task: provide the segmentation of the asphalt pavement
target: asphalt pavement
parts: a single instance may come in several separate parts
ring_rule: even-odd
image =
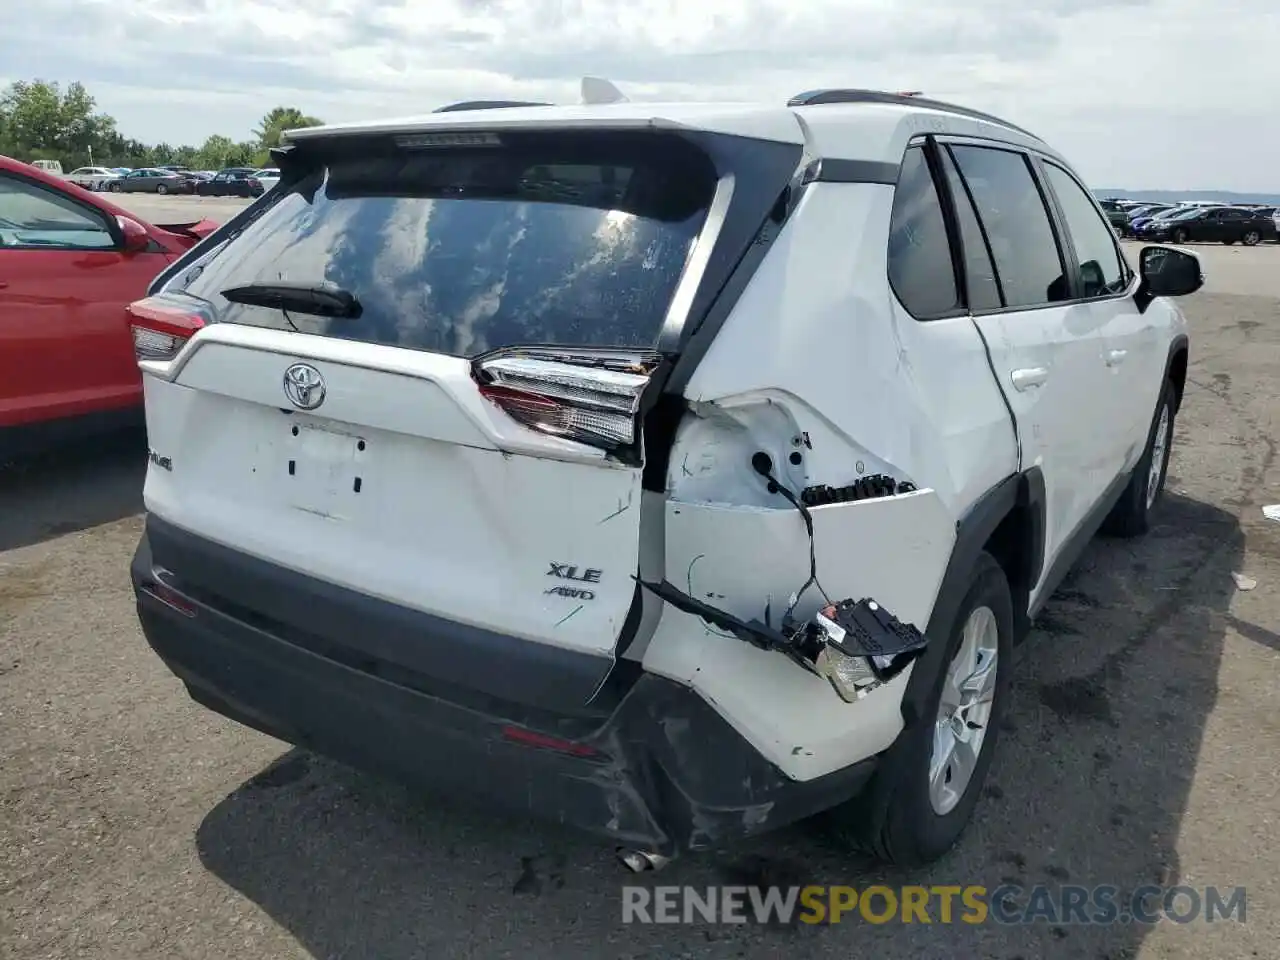
[[[1280,247],[1204,247],[1209,286],[1185,303],[1193,328],[1192,363],[1169,478],[1170,497],[1149,537],[1129,542],[1098,540],[1048,606],[1017,656],[1013,707],[977,817],[957,850],[928,870],[886,870],[833,849],[821,827],[808,823],[732,850],[683,860],[638,880],[620,871],[610,850],[560,828],[492,815],[442,797],[413,794],[225,721],[194,704],[144,643],[134,616],[126,566],[141,529],[142,438],[130,437],[0,469],[0,958],[261,958],[654,958],[962,958],[1121,960],[1125,958],[1275,958],[1280,937],[1280,886],[1275,873],[1280,817],[1280,524],[1263,520],[1261,506],[1280,500],[1275,438],[1280,435]],[[1020,884],[1245,886],[1247,922],[1074,925],[872,924],[849,918],[836,926],[622,925],[622,885],[631,884]],[[128,208],[160,223],[225,212],[235,201],[123,197]]]

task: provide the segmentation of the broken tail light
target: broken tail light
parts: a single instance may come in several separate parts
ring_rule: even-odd
[[[156,297],[151,297],[131,303],[126,309],[129,319],[137,361],[154,360],[165,361],[173,359],[192,336],[205,325],[205,320],[200,314],[174,305]]]
[[[605,449],[629,448],[637,441],[639,400],[650,379],[655,360],[637,357],[581,358],[546,355],[507,355],[478,361],[475,372],[480,393],[524,426],[537,431]]]

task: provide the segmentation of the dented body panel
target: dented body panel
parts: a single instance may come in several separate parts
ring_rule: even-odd
[[[729,412],[777,398],[813,445],[802,450],[803,466],[787,475],[806,484],[852,482],[857,476],[884,472],[934,490],[954,519],[1018,466],[1014,430],[977,330],[967,316],[920,324],[903,311],[885,284],[886,256],[883,239],[891,216],[893,188],[871,184],[812,183],[795,214],[743,294],[731,321],[725,325],[685,390],[695,412],[707,405]],[[796,283],[811,292],[803,299],[787,295]],[[774,440],[789,457],[791,435]],[[685,458],[678,440],[672,474]]]
[[[900,702],[911,668],[854,704],[835,697],[827,683],[774,652],[758,650],[684,613],[668,609],[646,651],[644,669],[689,685],[787,776],[808,781],[883,751],[902,729]],[[830,597],[873,597],[906,622],[925,624],[954,542],[955,528],[936,493],[924,490],[903,495],[813,508],[815,549],[822,585]],[[684,502],[672,499],[667,512],[666,562],[669,579],[688,593],[744,618],[763,619],[767,603],[776,624],[792,593],[804,583],[808,570],[808,537],[798,514],[791,508]],[[811,589],[795,611],[802,619],[812,616],[823,600]],[[781,708],[803,702],[804,710]]]

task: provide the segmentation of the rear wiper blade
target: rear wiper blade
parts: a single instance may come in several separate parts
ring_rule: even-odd
[[[327,282],[293,282],[280,280],[276,281],[258,281],[222,290],[221,296],[231,302],[279,309],[294,312],[327,317],[354,318],[361,316],[362,305],[352,292]]]

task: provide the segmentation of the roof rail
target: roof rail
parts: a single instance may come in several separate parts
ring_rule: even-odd
[[[549,106],[553,105],[545,102],[503,100],[477,100],[459,102],[439,107],[431,112],[436,113],[475,110],[541,106]]]
[[[791,107],[808,106],[828,104],[877,103],[934,109],[1000,125],[1037,140],[1042,139],[1027,130],[999,117],[970,108],[922,97],[917,92],[903,93],[893,93],[869,90],[832,88],[808,91],[793,96],[786,104]]]

